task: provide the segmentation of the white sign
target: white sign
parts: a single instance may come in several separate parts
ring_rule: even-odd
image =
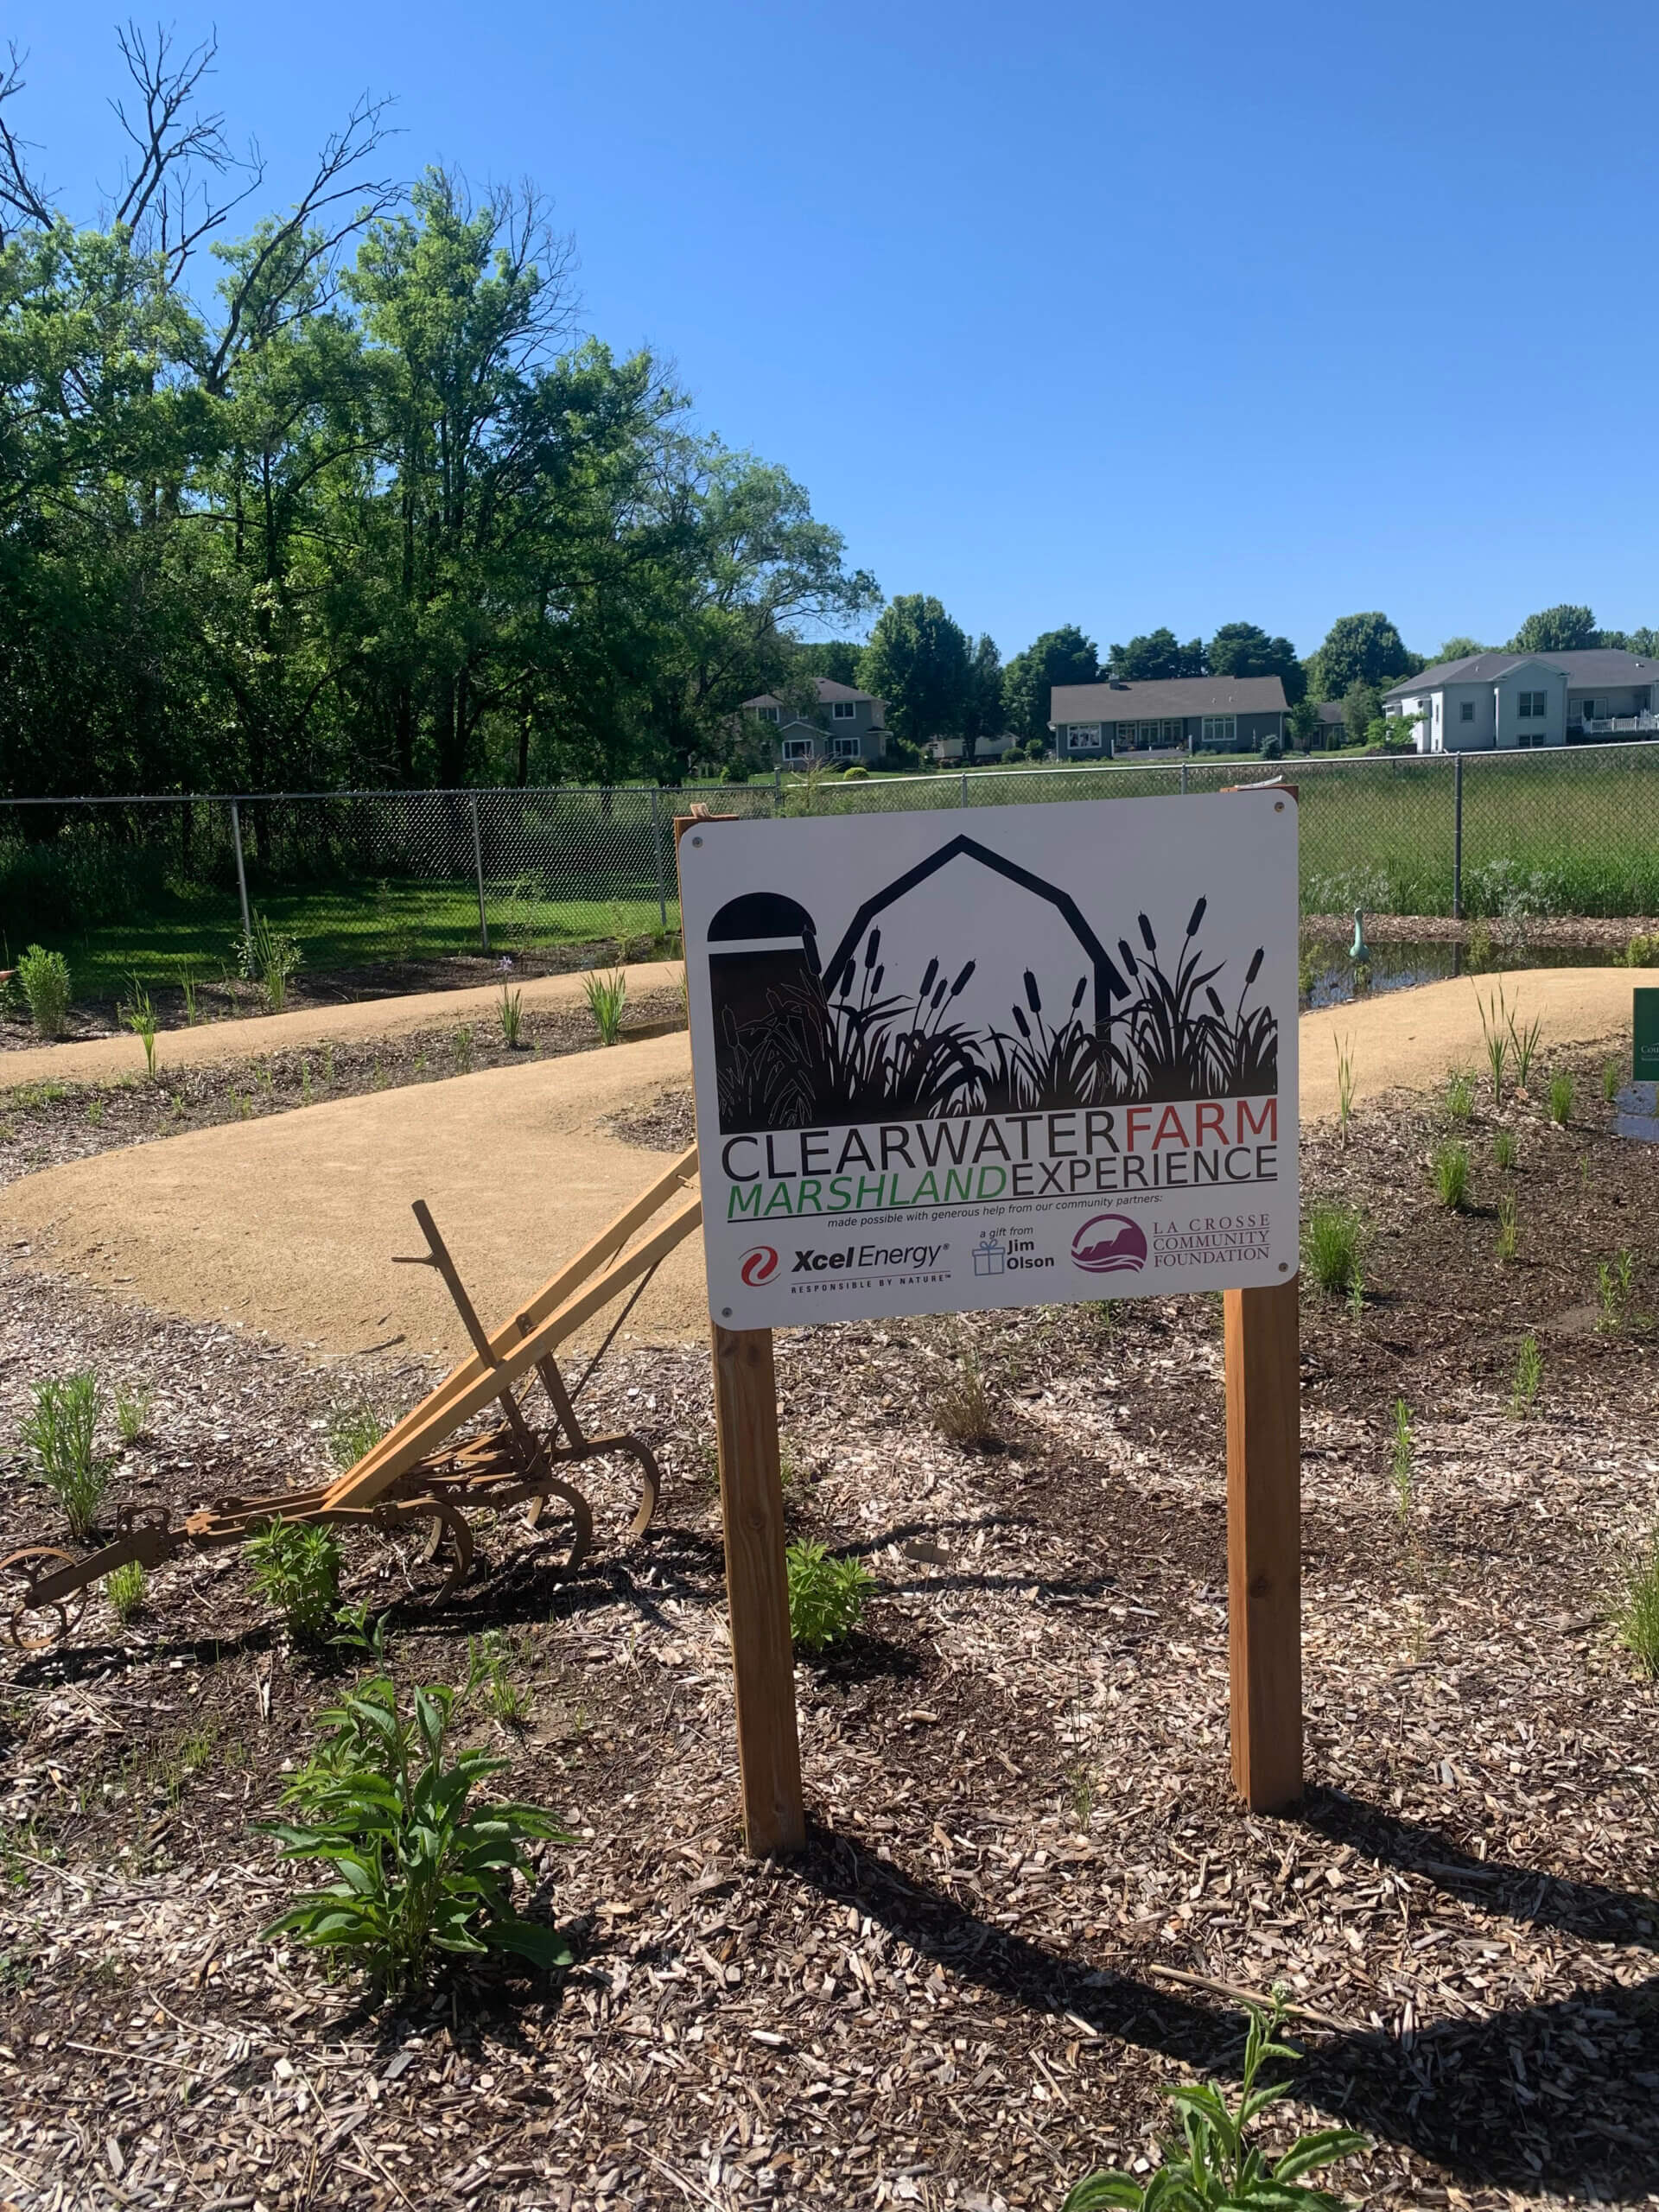
[[[1284,1282],[1298,1268],[1297,1083],[1298,899],[1295,799],[1270,787],[1257,792],[696,824],[678,850],[711,1314],[733,1329],[1253,1287]]]

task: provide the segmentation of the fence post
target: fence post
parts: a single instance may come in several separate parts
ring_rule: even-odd
[[[968,774],[965,767],[960,776],[960,804],[965,810],[968,804]]]
[[[1179,790],[1182,796],[1188,795],[1188,762],[1184,759],[1180,765],[1179,774]]]
[[[650,793],[651,821],[658,893],[660,924],[664,936],[667,931],[664,859],[659,811],[658,786],[652,785]]]
[[[251,918],[245,877],[238,804],[235,796],[229,800],[232,841],[245,941],[251,937]]]
[[[479,909],[481,952],[487,957],[490,950],[486,905],[485,879],[482,865],[481,842],[477,791],[470,793],[471,817]]]
[[[1461,879],[1463,842],[1463,787],[1464,756],[1460,751],[1454,754],[1454,808],[1452,914],[1453,919],[1461,919]]]

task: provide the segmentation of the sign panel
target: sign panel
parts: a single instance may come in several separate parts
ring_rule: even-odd
[[[711,1313],[733,1329],[1283,1283],[1298,1268],[1297,1085],[1298,885],[1295,798],[1269,786],[1256,792],[697,824],[680,839],[679,860]]]
[[[1638,1082],[1659,1081],[1659,988],[1638,987],[1634,989],[1632,1080]]]

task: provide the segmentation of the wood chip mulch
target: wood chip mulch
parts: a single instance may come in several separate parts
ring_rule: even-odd
[[[21,2208],[694,2207],[1051,2207],[1095,2163],[1151,2167],[1171,2082],[1237,2077],[1244,1997],[1286,1988],[1306,2056],[1270,2136],[1341,2120],[1372,2139],[1332,2177],[1358,2203],[1488,2207],[1659,2201],[1659,1700],[1611,1626],[1623,1566],[1659,1517],[1652,1310],[1659,1304],[1659,1154],[1617,1141],[1587,1066],[1569,1128],[1506,1100],[1520,1165],[1497,1170],[1487,1110],[1456,1130],[1475,1162],[1470,1210],[1439,1209],[1423,1162],[1447,1128],[1433,1103],[1389,1101],[1304,1145],[1309,1190],[1356,1204],[1368,1221],[1363,1307],[1305,1295],[1303,1396],[1307,1800],[1290,1818],[1249,1817],[1228,1790],[1223,1404],[1217,1300],[815,1330],[779,1338],[791,1522],[868,1562],[879,1584],[864,1626],[836,1659],[797,1671],[812,1840],[792,1860],[754,1866],[741,1852],[706,1357],[625,1351],[588,1392],[660,1446],[667,1483],[657,1528],[564,1585],[538,1568],[518,1528],[480,1532],[490,1565],[442,1614],[393,1623],[398,1681],[464,1681],[468,1637],[501,1630],[531,1704],[518,1731],[464,1707],[461,1733],[505,1751],[512,1793],[551,1807],[577,1839],[546,1854],[536,1909],[572,1929],[578,1961],[560,1982],[465,1974],[397,2008],[258,1934],[288,1892],[262,1834],[325,1706],[351,1678],[285,1649],[230,1554],[166,1569],[130,1629],[96,1599],[67,1648],[8,1660],[0,1704],[0,2198]],[[196,1497],[315,1476],[330,1408],[368,1389],[386,1411],[422,1388],[416,1370],[319,1370],[234,1332],[171,1322],[21,1271],[0,1279],[0,1489],[10,1542],[62,1541],[14,1438],[30,1379],[83,1365],[156,1390],[149,1436],[122,1454],[111,1500]],[[969,1349],[992,1385],[995,1447],[958,1449],[934,1419]],[[1596,1262],[1633,1252],[1631,1294],[1615,1317],[1599,1307]],[[1536,1404],[1510,1409],[1516,1348],[1531,1332],[1544,1356]],[[1389,1479],[1396,1399],[1414,1438],[1408,1495]],[[1520,1257],[1494,1258],[1497,1196],[1516,1196]],[[671,1137],[672,1096],[643,1109]]]

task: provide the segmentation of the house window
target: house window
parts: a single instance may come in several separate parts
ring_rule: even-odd
[[[812,757],[813,747],[811,740],[797,738],[783,740],[781,750],[785,763],[809,763]]]
[[[1160,741],[1166,747],[1179,746],[1182,742],[1184,735],[1184,725],[1180,720],[1164,720],[1160,728]]]
[[[1460,721],[1466,724],[1472,723],[1475,719],[1475,707],[1472,702],[1460,702],[1459,714]]]
[[[1596,719],[1598,715],[1598,708],[1596,701],[1592,698],[1586,698],[1581,702],[1580,717],[1582,721],[1586,722]]]
[[[1101,745],[1101,727],[1098,723],[1088,725],[1073,725],[1069,728],[1070,750],[1074,751],[1099,751]]]
[[[1202,721],[1202,741],[1205,745],[1231,749],[1236,743],[1236,717],[1230,715],[1205,715]]]
[[[1544,690],[1529,691],[1522,691],[1517,694],[1517,710],[1519,718],[1524,720],[1544,719],[1547,710],[1547,694]]]
[[[841,735],[833,739],[834,754],[836,758],[857,760],[860,753],[860,739],[855,735]]]
[[[856,702],[836,701],[832,704],[832,719],[846,721],[855,719],[856,713]]]
[[[765,706],[757,709],[758,718],[775,725],[779,721],[779,709],[776,706]]]

